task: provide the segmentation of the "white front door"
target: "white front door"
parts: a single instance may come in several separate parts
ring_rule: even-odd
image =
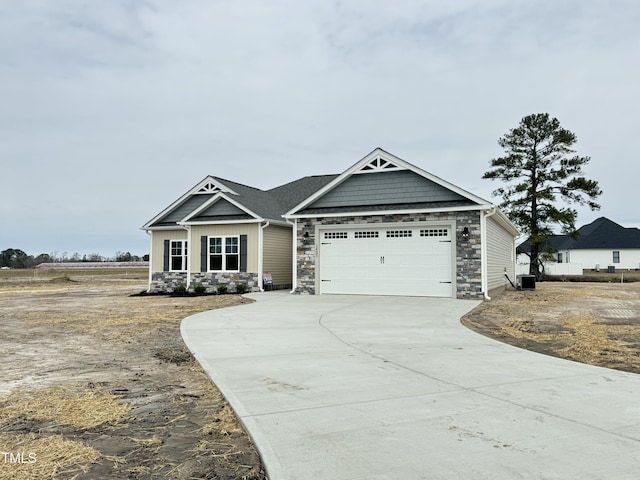
[[[367,225],[345,228],[333,228],[329,230],[319,230],[319,267],[320,293],[427,296],[451,297],[453,293],[452,262],[452,252],[453,246],[450,226],[412,226],[402,225],[383,227]]]

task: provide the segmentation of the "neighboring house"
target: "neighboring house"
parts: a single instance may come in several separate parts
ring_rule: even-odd
[[[604,217],[600,218],[578,229],[578,236],[574,239],[565,235],[555,235],[549,238],[543,249],[551,248],[554,261],[544,263],[545,273],[553,275],[568,274],[582,275],[583,270],[613,270],[617,269],[636,270],[640,268],[640,231],[636,228],[626,228]],[[518,269],[520,273],[528,273],[528,264],[529,258],[526,254],[531,249],[527,240],[518,249]]]
[[[291,285],[292,292],[316,294],[361,294],[433,296],[477,299],[506,287],[505,272],[512,278],[515,274],[515,240],[517,229],[496,206],[378,148],[340,175],[307,177],[271,190],[263,191],[215,177],[208,177],[144,226],[152,238],[150,277],[150,290],[167,290],[181,283],[190,286],[200,284],[213,291],[218,283],[246,283],[251,291],[262,289],[263,274],[271,272],[274,284],[282,287]]]

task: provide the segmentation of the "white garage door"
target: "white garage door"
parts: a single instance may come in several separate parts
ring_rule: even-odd
[[[320,294],[361,294],[427,296],[449,297],[453,296],[452,267],[452,239],[450,226],[403,226],[383,227],[362,226],[355,228],[320,230],[319,234],[320,252]]]

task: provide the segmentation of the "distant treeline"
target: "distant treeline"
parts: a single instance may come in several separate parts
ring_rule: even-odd
[[[97,253],[87,254],[82,255],[75,253],[70,255],[66,252],[53,252],[49,254],[41,254],[37,256],[30,255],[19,249],[9,248],[0,252],[0,268],[33,268],[42,263],[97,262],[127,262],[148,261],[149,257],[148,255],[141,256],[133,255],[129,252],[124,252],[116,251],[115,256],[111,257],[103,256]]]

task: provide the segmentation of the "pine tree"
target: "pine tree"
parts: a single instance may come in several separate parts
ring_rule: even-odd
[[[577,142],[577,135],[561,127],[558,119],[549,117],[547,113],[530,115],[523,118],[518,126],[499,139],[498,143],[505,151],[505,156],[490,160],[491,169],[484,174],[482,178],[503,181],[504,185],[493,192],[494,196],[502,197],[501,207],[509,218],[529,237],[530,274],[540,279],[543,271],[542,266],[543,254],[547,252],[546,243],[555,226],[560,226],[562,233],[572,236],[577,235],[576,228],[577,211],[569,206],[559,204],[558,200],[570,204],[587,205],[594,211],[601,207],[594,201],[602,193],[596,181],[586,179],[582,174],[582,167],[590,161],[590,157],[574,155],[572,147]]]

